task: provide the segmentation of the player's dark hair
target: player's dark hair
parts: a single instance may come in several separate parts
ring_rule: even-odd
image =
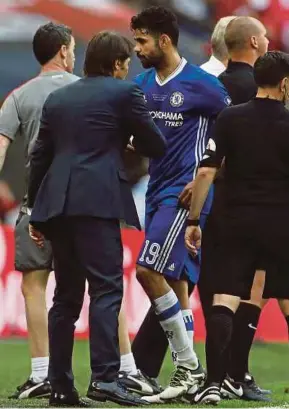
[[[62,24],[57,24],[50,22],[41,26],[36,32],[33,39],[33,51],[36,58],[40,65],[44,65],[54,58],[60,50],[63,45],[68,47],[71,42],[72,32],[71,28]]]
[[[94,36],[90,41],[87,47],[84,65],[84,74],[87,76],[100,76],[98,75],[108,76],[112,75],[114,71],[116,61],[119,60],[123,62],[130,57],[133,51],[133,45],[127,38],[115,32],[103,31]]]
[[[269,51],[265,55],[258,58],[254,66],[254,77],[256,84],[260,87],[276,87],[285,77],[289,76],[289,55],[286,53],[278,51]]]
[[[131,30],[142,29],[146,29],[151,35],[155,36],[159,36],[165,33],[171,40],[173,45],[176,46],[178,45],[179,35],[179,29],[177,19],[174,13],[172,13],[169,9],[162,7],[158,6],[154,6],[145,9],[137,15],[132,17],[131,22]]]

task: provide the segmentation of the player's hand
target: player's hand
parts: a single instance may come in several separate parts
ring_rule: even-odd
[[[179,200],[183,208],[189,209],[191,200],[193,184],[194,184],[194,181],[191,182],[187,184],[182,192],[179,197]]]
[[[30,224],[29,225],[29,234],[31,238],[35,243],[38,247],[43,248],[44,246],[44,237],[42,233],[38,231]]]
[[[189,226],[186,228],[185,235],[185,243],[186,247],[189,251],[194,258],[198,253],[198,251],[201,247],[202,232],[199,226]]]

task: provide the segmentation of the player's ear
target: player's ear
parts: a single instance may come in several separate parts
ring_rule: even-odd
[[[168,35],[164,34],[162,34],[159,39],[159,45],[161,49],[166,48],[171,42],[171,41]]]

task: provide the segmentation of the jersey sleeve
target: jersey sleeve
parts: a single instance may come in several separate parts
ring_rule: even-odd
[[[202,90],[200,90],[200,102],[201,108],[206,114],[208,116],[212,118],[216,118],[221,111],[225,108],[231,105],[231,99],[222,83],[216,78],[208,74],[207,79],[203,81],[202,86]]]
[[[222,165],[223,160],[226,156],[227,146],[227,130],[229,126],[228,116],[226,115],[228,110],[226,108],[218,117],[213,126],[210,138],[209,138],[207,146],[201,162],[199,167],[213,167],[218,168]]]
[[[3,104],[0,113],[0,134],[5,136],[11,140],[14,140],[18,130],[20,126],[20,121],[18,109],[16,99],[14,93],[11,93],[7,98]]]

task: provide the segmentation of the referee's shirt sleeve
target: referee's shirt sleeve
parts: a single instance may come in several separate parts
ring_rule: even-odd
[[[206,149],[199,167],[212,167],[219,168],[222,164],[223,160],[226,156],[227,146],[227,132],[229,125],[227,118],[227,113],[230,108],[226,108],[218,117],[216,120],[211,133],[211,136],[206,147]]]
[[[19,115],[19,111],[16,98],[14,94],[15,93],[11,93],[4,102],[0,111],[0,134],[7,137],[8,139],[12,141],[14,140],[19,129],[21,123]]]

